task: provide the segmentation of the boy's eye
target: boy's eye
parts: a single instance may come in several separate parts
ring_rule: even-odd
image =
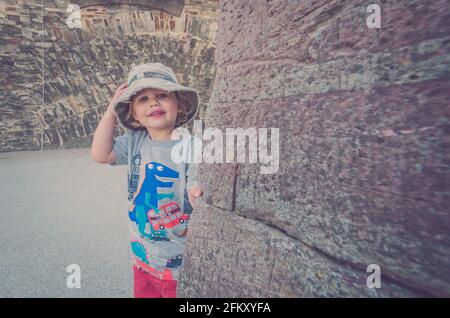
[[[143,102],[147,100],[149,98],[145,96],[141,97],[143,98],[140,98],[139,102]]]
[[[157,97],[158,99],[162,99],[168,97],[168,95],[164,93],[160,93],[162,94],[158,94]],[[148,97],[146,96],[144,96],[140,98],[139,101],[140,102],[144,102],[148,100]]]

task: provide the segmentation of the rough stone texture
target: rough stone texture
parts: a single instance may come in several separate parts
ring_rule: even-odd
[[[44,1],[44,9],[40,2],[18,1],[7,0],[0,3],[0,69],[1,75],[0,151],[30,150],[47,148],[90,146],[95,129],[118,85],[125,81],[128,71],[133,65],[146,62],[161,62],[174,68],[180,83],[200,90],[200,118],[203,114],[209,100],[216,68],[214,62],[217,32],[217,0],[186,1],[179,17],[159,10],[138,6],[89,6],[81,10],[81,28],[69,28],[66,22],[69,16],[67,8],[71,1],[61,0]],[[169,1],[159,4],[161,10],[172,11],[178,14],[180,1]]]
[[[280,129],[280,169],[275,175],[261,175],[257,164],[204,164],[201,168],[201,180],[205,194],[200,207],[194,210],[179,289],[179,296],[250,297],[269,296],[273,297],[358,296],[378,297],[399,296],[450,296],[450,171],[449,167],[450,131],[450,1],[252,1],[224,0],[219,3],[219,29],[216,55],[217,71],[210,104],[206,113],[206,127],[276,127]],[[367,264],[380,265],[382,277],[382,289],[368,289],[365,284]],[[368,29],[366,25],[367,6],[373,2],[381,4],[381,29]]]
[[[331,297],[340,296],[344,297],[377,296],[393,297],[398,296],[415,296],[412,292],[408,291],[389,281],[383,282],[383,288],[379,291],[366,289],[366,275],[353,269],[350,265],[337,263],[319,251],[308,246],[278,229],[228,211],[207,204],[203,204],[196,209],[190,226],[196,229],[195,240],[189,240],[188,247],[202,252],[192,253],[190,257],[183,260],[185,269],[190,269],[184,271],[180,296],[227,297],[247,297],[252,294],[261,297],[297,297],[301,295],[315,297]]]

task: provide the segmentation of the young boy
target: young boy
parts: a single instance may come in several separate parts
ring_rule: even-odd
[[[113,165],[128,164],[128,191],[129,207],[128,212],[131,235],[131,246],[134,275],[134,297],[176,297],[176,286],[186,241],[187,230],[191,211],[196,198],[203,194],[197,179],[198,169],[196,164],[189,163],[189,158],[185,158],[184,162],[173,161],[172,150],[181,140],[174,139],[175,129],[193,118],[198,110],[198,95],[196,90],[178,84],[174,71],[160,63],[150,63],[133,67],[128,76],[128,81],[120,86],[111,100],[107,110],[100,122],[94,135],[91,154],[95,162]],[[113,139],[113,135],[116,118],[126,131],[124,135]],[[187,149],[193,144],[188,138]]]

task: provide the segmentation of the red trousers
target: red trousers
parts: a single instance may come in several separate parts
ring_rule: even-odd
[[[176,294],[177,280],[162,280],[157,278],[150,274],[143,271],[134,265],[133,267],[134,275],[134,298],[176,298]]]

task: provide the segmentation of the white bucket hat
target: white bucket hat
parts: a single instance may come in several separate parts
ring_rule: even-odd
[[[120,124],[125,128],[133,130],[146,129],[136,121],[130,114],[131,98],[137,93],[144,89],[149,88],[160,89],[169,92],[176,92],[177,96],[186,107],[187,115],[182,120],[177,120],[176,128],[190,121],[196,114],[198,110],[199,99],[197,90],[180,85],[177,80],[174,71],[170,68],[160,63],[147,63],[133,67],[129,73],[127,83],[128,87],[118,98],[113,108]]]

